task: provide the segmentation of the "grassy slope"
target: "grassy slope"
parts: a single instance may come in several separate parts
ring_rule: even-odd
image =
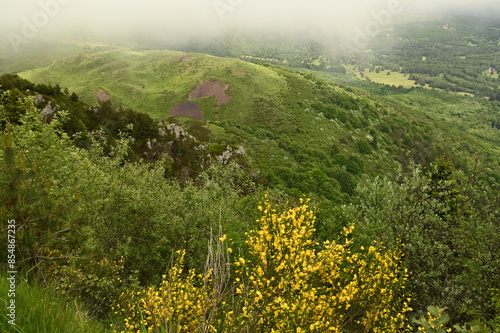
[[[222,106],[219,112],[219,120],[227,120],[253,127],[263,127],[276,133],[296,132],[299,127],[309,134],[308,138],[302,134],[303,139],[316,141],[313,145],[322,145],[344,135],[348,135],[349,130],[333,121],[320,117],[312,111],[303,112],[306,107],[300,107],[290,101],[308,100],[313,101],[319,97],[314,83],[288,71],[252,64],[236,59],[220,58],[199,54],[187,54],[170,51],[150,51],[140,52],[119,50],[96,53],[87,53],[65,59],[37,69],[20,73],[22,77],[37,83],[57,83],[75,92],[88,102],[93,103],[97,102],[96,93],[99,89],[103,89],[111,95],[114,102],[160,119],[166,117],[170,108],[177,103],[186,100],[188,95],[200,82],[216,80],[229,84],[228,94],[233,97],[232,101]],[[203,107],[208,120],[213,120],[213,104],[198,100]],[[238,136],[260,137],[254,133],[238,133]],[[341,94],[356,96],[337,87]]]
[[[448,147],[452,147],[457,140],[470,141],[471,137],[478,141],[479,150],[491,148],[489,141],[476,136],[462,136],[462,129],[453,122],[436,122],[437,118],[419,109],[430,110],[432,105],[417,105],[406,97],[394,103],[398,98],[380,98],[360,90],[349,91],[335,83],[319,82],[312,78],[280,68],[251,64],[237,59],[221,58],[200,54],[188,54],[170,51],[147,51],[139,52],[123,49],[110,51],[87,53],[65,59],[37,69],[20,73],[23,78],[39,83],[57,83],[75,92],[88,102],[97,103],[96,92],[101,89],[110,94],[114,103],[139,111],[145,112],[158,119],[166,118],[170,108],[177,103],[187,100],[188,95],[200,82],[216,80],[230,85],[227,92],[234,99],[220,108],[217,120],[214,114],[214,98],[198,100],[206,117],[211,139],[224,144],[243,145],[249,153],[250,161],[270,179],[277,175],[289,188],[299,173],[303,184],[309,170],[318,169],[334,177],[335,173],[345,171],[345,164],[339,160],[338,154],[363,160],[363,173],[374,175],[397,170],[396,158],[402,160],[405,149],[414,149],[409,145],[396,147],[389,133],[380,131],[380,127],[390,117],[403,132],[401,140],[412,141],[417,137],[431,137],[430,141],[439,149],[430,148],[434,154],[439,154],[439,150],[454,154]],[[359,141],[370,141],[375,135],[378,143],[372,143],[375,149],[370,153],[361,154],[358,145]],[[179,119],[173,120],[190,126],[190,120]],[[443,107],[449,108],[461,101],[454,100]],[[327,115],[329,109],[337,116]],[[420,151],[412,151],[416,158]],[[425,101],[425,97],[419,97],[419,101]],[[459,144],[456,149],[464,150]],[[441,103],[437,98],[434,103]]]
[[[8,45],[0,49],[0,74],[11,73],[15,73],[45,65],[50,63],[54,60],[83,52],[83,47],[72,42],[64,42],[60,40],[33,40],[28,44],[23,46],[16,52]]]
[[[119,40],[103,39],[93,36],[80,36],[64,37],[60,36],[56,38],[45,36],[39,36],[26,44],[22,44],[17,51],[7,43],[0,47],[0,74],[13,73],[17,73],[36,68],[40,66],[46,66],[58,59],[77,55],[83,52],[120,49],[125,47],[130,48],[138,47],[134,43]]]
[[[187,99],[188,94],[201,82],[214,80],[230,84],[228,95],[237,96],[231,103],[231,107],[222,106],[220,111],[222,118],[229,119],[240,116],[229,110],[238,109],[250,104],[253,96],[276,95],[282,84],[282,79],[273,71],[260,66],[255,66],[233,59],[220,60],[210,56],[169,51],[152,51],[138,52],[127,50],[118,50],[83,54],[23,73],[20,75],[35,82],[57,83],[75,92],[88,102],[93,103],[97,102],[96,93],[100,88],[111,95],[113,101],[126,107],[147,113],[156,118],[165,118],[171,106]],[[207,103],[205,111],[212,105]]]
[[[56,294],[53,290],[35,285],[30,285],[24,281],[19,281],[19,276],[16,285],[16,296],[15,300],[16,308],[16,315],[15,326],[10,325],[6,316],[6,310],[2,311],[0,326],[0,332],[25,333],[64,333],[68,332],[77,333],[86,333],[91,332],[95,333],[106,332],[111,332],[104,325],[89,317],[77,302]],[[2,274],[0,281],[0,290],[7,291],[9,287],[6,276]],[[6,291],[0,298],[0,303],[5,310],[10,300]]]

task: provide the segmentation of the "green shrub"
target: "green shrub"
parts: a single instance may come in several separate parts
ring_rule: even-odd
[[[358,141],[357,146],[358,151],[363,154],[369,154],[372,152],[372,148],[370,144],[367,140],[363,139],[362,139]]]

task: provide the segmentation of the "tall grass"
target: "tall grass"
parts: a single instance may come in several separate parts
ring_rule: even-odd
[[[25,281],[20,281],[18,276],[15,301],[16,307],[16,325],[12,325],[8,323],[9,319],[6,315],[6,309],[9,301],[7,290],[10,289],[5,275],[1,275],[0,282],[0,305],[2,309],[0,316],[0,332],[5,333],[87,333],[103,333],[108,331],[104,326],[96,321],[89,318],[80,305],[74,300],[70,300],[54,293],[49,289],[36,285],[31,285]]]

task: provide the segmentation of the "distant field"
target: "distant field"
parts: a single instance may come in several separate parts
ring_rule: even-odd
[[[364,70],[363,74],[353,65],[345,65],[346,70],[346,74],[357,79],[362,80],[369,81],[380,84],[389,85],[393,85],[397,87],[401,86],[408,89],[416,86],[414,80],[409,80],[407,75],[406,77],[403,73],[396,72],[392,72],[387,70],[382,70],[378,73],[374,71],[370,72]],[[464,96],[474,97],[474,95],[469,93],[463,92],[458,92],[453,94]],[[444,91],[443,89],[433,88],[427,84],[422,88],[426,89]]]
[[[347,75],[351,75],[357,77],[355,78],[363,79],[369,78],[371,81],[382,84],[398,86],[402,86],[405,88],[410,88],[415,85],[415,81],[407,79],[409,77],[401,73],[384,70],[377,73],[375,71],[369,72],[367,71],[363,72],[363,78],[361,72],[352,65],[345,65]],[[390,75],[387,74],[389,71]]]

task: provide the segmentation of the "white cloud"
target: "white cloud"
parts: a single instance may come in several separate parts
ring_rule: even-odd
[[[279,29],[287,31],[306,30],[328,34],[351,34],[356,27],[363,26],[373,18],[373,12],[385,11],[392,5],[399,4],[405,14],[420,13],[442,13],[446,11],[478,13],[497,13],[500,17],[500,5],[497,0],[481,0],[473,1],[455,0],[352,0],[348,1],[302,0],[146,0],[139,1],[133,0],[0,0],[0,37],[4,40],[11,33],[22,35],[27,21],[33,23],[35,15],[43,13],[48,6],[58,6],[56,15],[51,15],[46,24],[40,24],[39,34],[72,32],[78,29],[104,35],[110,34],[123,36],[143,34],[145,38],[182,38],[212,36],[225,29],[230,29],[236,26],[256,28]]]

